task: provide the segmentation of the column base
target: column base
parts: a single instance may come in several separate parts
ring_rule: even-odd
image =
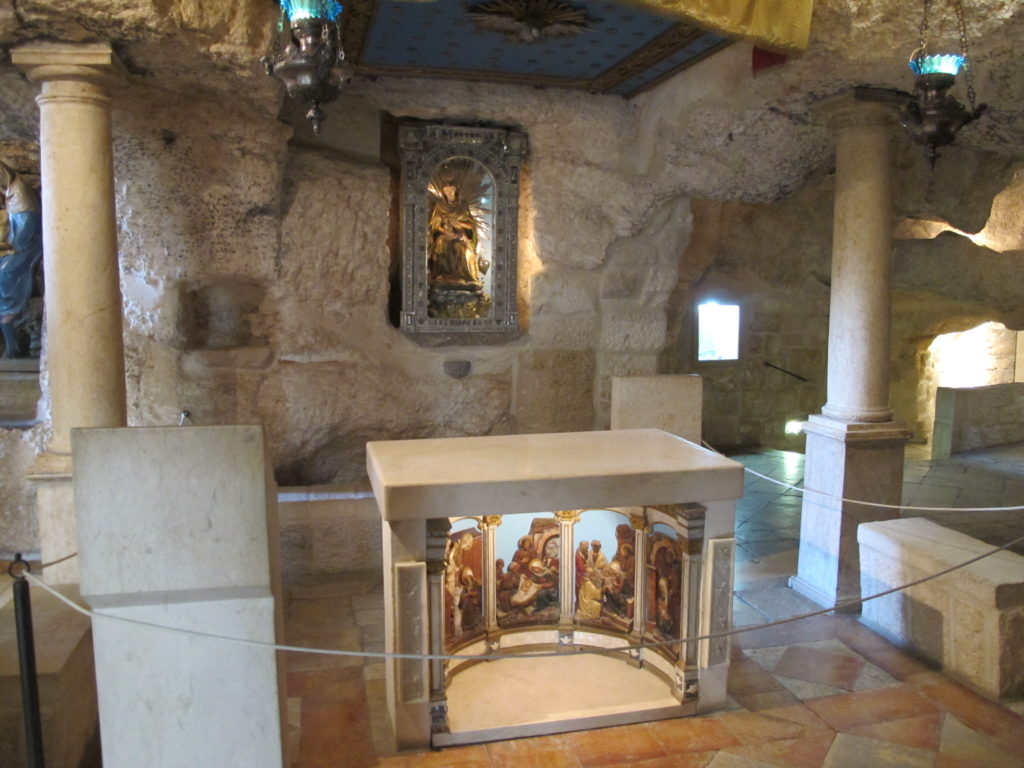
[[[813,414],[806,425],[807,443],[798,572],[789,582],[792,588],[824,607],[832,608],[842,601],[860,598],[859,553],[856,535],[858,524],[899,517],[900,509],[868,506],[850,500],[897,505],[901,503],[904,447],[910,433],[903,424],[895,422],[867,423],[845,422]],[[859,606],[850,606],[844,612],[858,612]]]
[[[51,562],[77,552],[77,527],[75,515],[71,455],[46,451],[39,455],[25,476],[36,487],[36,503],[40,542],[40,555],[43,563]],[[79,579],[79,563],[77,557],[45,569],[41,578],[52,584],[78,583]]]
[[[824,591],[816,584],[805,580],[798,575],[793,575],[788,580],[788,586],[795,591],[824,608],[833,608],[836,613],[859,613],[859,606],[844,606],[837,607],[837,602],[834,594]]]

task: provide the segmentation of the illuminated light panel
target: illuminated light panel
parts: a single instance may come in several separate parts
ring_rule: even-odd
[[[731,360],[738,360],[740,307],[736,305],[724,305],[711,301],[698,305],[698,361]]]
[[[965,62],[965,57],[958,54],[940,54],[921,57],[910,58],[909,66],[916,75],[943,73],[956,76]]]
[[[784,430],[786,434],[791,434],[796,435],[802,432],[804,422],[796,420],[786,422]]]
[[[342,13],[342,6],[334,0],[281,0],[281,4],[289,18],[293,22],[311,18],[334,20]]]

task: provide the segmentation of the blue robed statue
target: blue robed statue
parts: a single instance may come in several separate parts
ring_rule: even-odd
[[[27,353],[15,326],[15,321],[27,306],[32,294],[34,272],[43,254],[41,211],[38,193],[14,170],[0,161],[0,187],[3,191],[6,211],[9,225],[8,242],[10,249],[5,253],[0,254],[0,322],[4,343],[4,357],[23,357]]]

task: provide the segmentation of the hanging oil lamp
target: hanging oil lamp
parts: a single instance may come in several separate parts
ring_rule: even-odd
[[[271,53],[261,59],[267,74],[275,76],[285,83],[288,95],[295,100],[310,104],[305,117],[311,122],[315,134],[319,134],[322,121],[327,118],[319,106],[336,98],[345,84],[351,79],[352,69],[345,60],[345,55],[341,45],[339,20],[343,7],[335,0],[280,0],[281,13],[273,40]]]
[[[961,128],[979,117],[986,108],[986,104],[976,105],[973,75],[968,57],[968,47],[961,0],[953,0],[961,53],[929,54],[927,36],[932,0],[924,0],[924,13],[919,29],[919,44],[910,57],[909,66],[915,76],[914,93],[909,95],[900,117],[901,124],[914,142],[925,147],[930,164],[934,167],[939,147],[952,143]],[[956,82],[956,76],[962,70],[965,75],[970,110],[963,106],[949,91]]]

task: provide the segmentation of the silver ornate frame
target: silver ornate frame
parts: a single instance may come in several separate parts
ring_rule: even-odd
[[[468,339],[467,334],[518,334],[517,288],[518,210],[520,170],[528,145],[527,134],[513,130],[433,124],[408,124],[400,127],[398,136],[401,164],[402,299],[401,330],[417,336],[447,334]],[[428,316],[427,231],[429,217],[427,187],[434,169],[451,157],[467,157],[478,161],[488,169],[494,181],[492,251],[491,314],[486,318],[437,318]]]

